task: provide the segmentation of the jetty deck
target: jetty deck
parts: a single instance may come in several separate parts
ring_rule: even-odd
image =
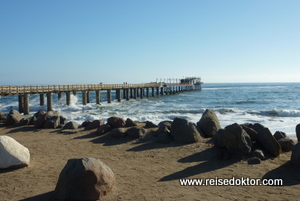
[[[200,77],[189,77],[182,79],[166,79],[171,81],[169,82],[157,82],[134,84],[122,83],[124,84],[82,84],[60,85],[0,85],[0,96],[6,96],[19,95],[19,111],[25,114],[29,114],[29,98],[30,94],[40,94],[40,105],[44,105],[45,103],[44,97],[47,96],[47,109],[48,111],[52,110],[52,97],[53,93],[58,93],[58,99],[62,98],[62,93],[66,93],[66,104],[70,106],[71,100],[71,94],[72,92],[75,96],[78,92],[82,93],[82,102],[84,106],[91,101],[89,95],[90,91],[96,91],[96,104],[100,104],[101,100],[100,93],[102,91],[107,91],[107,99],[108,103],[111,103],[112,97],[112,90],[116,91],[116,99],[120,102],[122,97],[121,94],[123,94],[123,98],[127,100],[131,98],[139,98],[162,95],[180,93],[178,92],[201,90],[201,85],[202,83]]]

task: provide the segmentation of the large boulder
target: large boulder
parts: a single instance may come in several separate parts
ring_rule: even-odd
[[[178,142],[189,143],[197,142],[201,142],[203,139],[198,130],[195,124],[185,119],[181,118],[175,118],[171,125],[171,135],[174,140],[174,141]]]
[[[261,129],[260,130],[258,133],[258,141],[271,156],[276,157],[278,157],[282,150],[281,151],[281,147],[277,140],[276,140],[268,128],[265,127]]]
[[[111,132],[111,128],[108,124],[104,124],[104,125],[99,126],[97,130],[97,134],[99,135],[103,135],[109,132],[110,130]]]
[[[220,129],[217,133],[213,138],[214,143],[217,148],[226,149],[227,149],[230,154],[237,157],[247,155],[251,153],[252,145],[252,141],[250,137],[244,129],[240,125],[236,124],[233,124],[228,126],[224,129]]]
[[[125,120],[123,118],[117,117],[111,117],[107,119],[107,125],[108,123],[111,127],[112,128],[117,128],[124,127],[126,124]]]
[[[89,125],[92,121],[93,120],[88,120],[84,121],[81,125],[81,127],[85,127]]]
[[[247,124],[244,124],[240,126],[242,126],[242,127],[247,133],[250,137],[252,141],[256,141],[258,136],[258,135],[257,131],[256,131],[248,126]]]
[[[40,110],[34,114],[31,118],[28,125],[34,125],[34,122],[41,116],[45,114],[46,114],[46,112],[42,110]]]
[[[167,144],[171,142],[172,142],[173,139],[172,138],[170,134],[168,133],[163,133],[159,134],[155,139],[155,142],[163,144]]]
[[[7,114],[4,114],[4,113],[0,111],[0,122],[4,122],[3,123],[5,122],[7,118]]]
[[[96,129],[100,126],[106,123],[102,120],[95,120],[93,121],[86,126],[85,129],[85,130],[89,130]]]
[[[51,116],[47,117],[43,124],[43,128],[48,129],[52,129],[57,128],[60,124],[60,117],[58,116]]]
[[[295,129],[296,130],[296,134],[298,142],[300,141],[300,124],[298,124]]]
[[[16,123],[20,122],[20,121],[22,118],[21,113],[20,115],[19,111],[15,110],[11,110],[8,114],[6,120],[4,124],[6,126],[10,126]]]
[[[79,127],[78,123],[74,121],[71,121],[67,123],[63,126],[63,129],[77,129]]]
[[[212,110],[206,109],[206,110],[203,114],[201,118],[197,124],[197,125],[200,130],[204,135],[206,137],[213,137],[221,127],[217,116]]]
[[[291,157],[291,162],[296,165],[299,166],[300,166],[300,142],[299,142],[293,147]]]
[[[257,133],[261,130],[265,128],[266,127],[259,123],[255,123],[253,124],[248,124],[248,128],[249,127],[256,131]]]
[[[37,128],[55,128],[59,125],[61,121],[60,122],[59,112],[57,111],[49,111],[39,116],[35,122],[34,120],[34,127]],[[47,122],[45,126],[44,125],[47,120]]]
[[[288,137],[285,137],[278,140],[279,145],[280,144],[282,151],[287,152],[292,151],[292,150],[295,145],[296,144],[294,140]]]
[[[251,153],[252,157],[255,157],[260,159],[263,160],[265,159],[265,156],[263,150],[259,149],[255,149],[252,153],[252,155]]]
[[[240,125],[236,124],[233,124],[228,126],[223,129],[219,129],[217,133],[214,135],[213,140],[215,146],[220,149],[225,150],[229,157],[239,157],[247,155],[249,155],[251,151],[252,147],[252,141],[250,137],[247,133]]]
[[[60,173],[58,181],[55,190],[55,195],[57,199],[61,201],[66,200],[79,200],[83,201],[88,200],[97,200],[111,191],[114,185],[115,181],[114,174],[110,168],[98,159],[87,157],[86,158],[74,159],[69,159],[67,163]]]
[[[159,123],[158,126],[159,127],[166,127],[170,130],[171,129],[172,121],[163,121]]]
[[[125,126],[128,127],[137,126],[137,125],[134,121],[129,118],[127,118],[125,122]]]
[[[15,168],[28,166],[30,161],[30,154],[28,148],[27,148],[12,138],[8,136],[0,136],[0,168]]]
[[[114,129],[110,132],[110,134],[111,136],[117,138],[123,138],[127,136],[128,135],[126,131],[128,131],[124,128],[116,128]]]
[[[133,128],[129,128],[127,131],[128,137],[133,138],[140,138],[144,136],[146,134],[147,130],[145,128],[139,127],[131,127]]]
[[[150,121],[146,121],[145,123],[146,123],[144,127],[145,128],[154,128],[159,127],[157,125]]]
[[[276,140],[279,140],[283,138],[287,137],[286,133],[280,131],[276,131],[274,135],[273,135]]]

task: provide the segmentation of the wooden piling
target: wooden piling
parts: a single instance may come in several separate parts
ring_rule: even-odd
[[[69,91],[67,92],[66,93],[66,104],[69,105],[71,104],[71,92]]]
[[[29,94],[27,93],[25,94],[24,95],[24,111],[23,109],[24,115],[29,115]]]
[[[20,95],[18,96],[19,104],[19,112],[22,113],[23,113],[24,109],[24,95]]]
[[[87,91],[82,91],[82,101],[83,105],[87,105]]]
[[[40,96],[40,106],[43,106],[45,104],[44,97],[44,93],[41,93]]]
[[[108,89],[107,92],[107,102],[110,103],[111,103],[111,89]]]
[[[100,106],[101,99],[100,90],[96,90],[96,104],[99,104]]]
[[[52,111],[53,110],[52,107],[52,93],[47,93],[47,111]]]

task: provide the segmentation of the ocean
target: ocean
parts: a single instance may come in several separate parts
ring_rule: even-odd
[[[300,94],[300,83],[207,83],[202,85],[202,91],[184,92],[178,94],[154,97],[147,97],[128,100],[123,99],[120,103],[114,98],[116,94],[112,94],[113,101],[110,104],[106,102],[106,91],[101,92],[101,105],[96,105],[95,92],[90,92],[90,102],[86,105],[82,105],[81,93],[71,97],[72,104],[67,107],[65,95],[58,101],[57,94],[53,94],[53,109],[59,111],[62,116],[66,117],[69,121],[73,120],[81,124],[84,120],[93,120],[98,119],[107,120],[108,117],[115,116],[140,121],[151,121],[157,124],[162,121],[167,120],[172,120],[176,117],[185,118],[195,123],[199,121],[203,113],[207,109],[212,109],[218,117],[222,127],[235,123],[241,124],[246,123],[260,123],[270,129],[272,133],[279,131],[285,132],[289,136],[295,136],[295,127],[300,121],[300,104],[299,100]],[[0,111],[7,113],[12,109],[18,109],[18,96],[2,96],[0,100]],[[30,116],[39,110],[46,110],[46,105],[42,106],[39,105],[39,95],[30,95]]]

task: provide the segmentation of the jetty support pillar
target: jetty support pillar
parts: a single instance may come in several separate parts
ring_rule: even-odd
[[[100,106],[101,99],[100,90],[96,90],[96,104],[99,104]]]
[[[129,92],[130,89],[126,89],[126,100],[128,101],[130,99]]]
[[[133,98],[136,99],[137,99],[137,88],[134,88],[133,91]]]
[[[86,102],[89,103],[90,103],[90,91],[86,91]]]
[[[52,93],[47,93],[47,111],[52,111],[53,110],[52,107]]]
[[[111,103],[111,89],[108,89],[107,92],[107,102],[110,103]]]
[[[121,102],[121,89],[116,89],[116,98],[118,102]]]
[[[82,101],[83,105],[87,105],[87,91],[82,91]]]
[[[142,99],[144,95],[144,88],[140,88],[140,98]]]
[[[23,109],[24,115],[28,115],[29,113],[29,95],[30,94],[26,93],[24,95],[24,108]]]
[[[60,92],[58,92],[58,100],[61,100],[62,96],[62,93]]]
[[[43,106],[45,103],[44,97],[44,93],[43,93],[41,94],[40,95],[40,106]]]
[[[23,95],[19,95],[18,97],[19,103],[19,112],[22,113],[23,113],[24,107],[24,96]]]
[[[71,104],[71,92],[69,91],[67,92],[66,93],[66,104],[69,105]]]

